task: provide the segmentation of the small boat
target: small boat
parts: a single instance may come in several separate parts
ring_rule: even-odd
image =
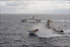
[[[39,30],[37,29],[33,30],[28,30],[29,32],[29,36],[36,36],[36,32]]]
[[[20,21],[22,22],[26,22],[28,20],[26,19],[22,20]]]

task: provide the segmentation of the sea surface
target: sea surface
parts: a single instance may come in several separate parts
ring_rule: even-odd
[[[0,47],[70,47],[70,14],[0,14]],[[53,22],[52,24],[51,22],[51,27],[55,27],[56,29],[65,30],[63,31],[67,34],[63,36],[54,36],[56,37],[52,36],[49,36],[49,38],[47,37],[39,37],[39,35],[37,36],[29,36],[29,34],[28,29],[33,27],[34,26],[38,24],[41,24],[39,23],[33,23],[25,22],[21,22],[21,20],[25,19],[29,20],[28,19],[32,17],[33,16],[35,16],[36,19],[41,19],[42,21],[41,25],[42,24],[44,23],[45,25],[45,21],[46,23],[47,19],[51,19]],[[44,31],[46,31],[45,29]],[[48,32],[47,34],[49,34]]]

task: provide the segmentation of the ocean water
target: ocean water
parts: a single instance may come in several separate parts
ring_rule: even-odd
[[[70,31],[70,15],[68,14],[57,14],[59,15],[51,14],[46,14],[48,15],[44,14],[1,14],[0,17],[0,47],[70,47],[70,39],[69,35]],[[48,21],[47,20],[47,19],[51,19],[53,22],[52,24],[51,22],[51,27],[55,27],[57,29],[62,29],[66,32],[64,33],[69,33],[67,35],[63,36],[58,36],[54,37],[50,36],[49,38],[47,37],[40,37],[39,38],[40,34],[37,36],[29,36],[29,32],[27,31],[28,29],[33,27],[34,25],[36,27],[35,25],[39,24],[43,26],[43,24],[47,24],[46,23],[42,23],[44,22]],[[27,19],[33,17],[31,16],[35,16],[35,18],[43,20],[41,21],[43,22],[41,23],[30,23],[28,22],[22,23],[21,20],[26,18]],[[37,27],[39,28],[41,27],[39,26]],[[46,31],[45,29],[44,31]],[[47,34],[49,34],[48,32]]]

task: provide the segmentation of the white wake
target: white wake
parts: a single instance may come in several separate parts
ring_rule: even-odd
[[[68,32],[66,32],[64,30],[64,34],[59,34],[52,30],[53,29],[49,29],[45,26],[47,25],[43,23],[40,23],[32,27],[32,29],[38,29],[40,31],[36,32],[36,36],[37,35],[40,37],[44,37],[48,38],[51,37],[64,36],[68,35],[68,33],[69,31],[70,33],[70,30],[68,30]]]

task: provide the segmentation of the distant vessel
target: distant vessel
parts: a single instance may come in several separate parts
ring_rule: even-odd
[[[21,22],[31,22],[29,23],[41,22],[41,20],[39,19],[37,19],[33,16],[32,18],[21,20]]]

